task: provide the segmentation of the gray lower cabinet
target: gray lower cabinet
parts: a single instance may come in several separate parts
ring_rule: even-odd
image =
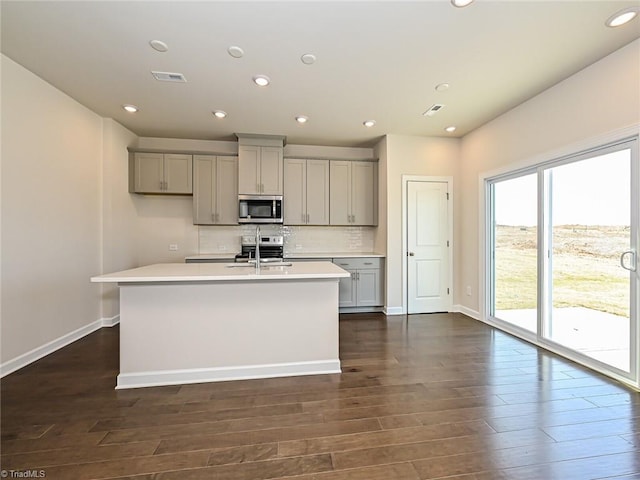
[[[339,307],[379,307],[383,305],[383,259],[378,257],[366,257],[364,258],[334,258],[333,263],[348,271],[351,275],[347,278],[340,279],[339,288]]]
[[[193,162],[194,166],[193,217],[194,224],[203,225],[232,225],[238,223],[237,185],[238,181],[238,156],[193,155]]]

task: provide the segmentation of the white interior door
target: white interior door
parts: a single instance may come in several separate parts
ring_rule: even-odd
[[[450,310],[449,247],[448,182],[415,181],[407,181],[407,271],[408,313],[423,313],[444,312]]]

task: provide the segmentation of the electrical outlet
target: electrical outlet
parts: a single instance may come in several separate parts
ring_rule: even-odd
[[[227,246],[225,245],[218,245],[218,250],[221,251],[225,251],[227,250]]]
[[[467,296],[471,296],[472,295],[472,291],[471,286],[467,286],[466,289],[466,294]]]
[[[298,250],[302,249],[303,246],[300,244],[296,244],[295,247],[296,250]]]
[[[178,251],[178,245],[176,244],[169,244],[169,251]]]

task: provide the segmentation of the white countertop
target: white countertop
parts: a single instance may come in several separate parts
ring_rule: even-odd
[[[294,263],[290,266],[274,266],[262,265],[259,273],[255,273],[255,266],[242,266],[238,267],[237,263],[224,264],[220,263],[175,263],[155,264],[133,269],[92,277],[90,281],[98,283],[147,283],[170,282],[197,282],[295,280],[342,278],[349,277],[349,273],[331,262],[325,261],[311,262]]]
[[[344,258],[360,258],[373,257],[382,258],[386,256],[383,254],[372,252],[331,252],[311,253],[307,252],[303,253],[285,253],[284,258],[293,260],[298,259],[321,259]],[[211,254],[203,254],[193,255],[185,257],[185,260],[228,260],[233,261],[235,258],[235,253],[213,253]]]

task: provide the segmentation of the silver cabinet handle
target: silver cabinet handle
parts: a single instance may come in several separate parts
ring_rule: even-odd
[[[636,253],[634,250],[630,250],[622,253],[620,257],[620,266],[626,270],[633,272],[637,271],[637,267],[636,265],[637,261],[636,257]],[[625,259],[627,255],[631,255],[632,259],[629,266],[625,266]]]

